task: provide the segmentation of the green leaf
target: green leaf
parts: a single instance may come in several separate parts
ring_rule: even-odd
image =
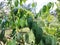
[[[36,7],[37,3],[33,2],[35,3],[32,3],[32,7]]]
[[[11,41],[10,39],[8,43],[7,41],[7,45],[16,45],[16,41],[12,39]]]
[[[29,40],[29,34],[27,32],[25,35],[25,40],[28,44]]]
[[[0,25],[2,21],[0,18]]]
[[[51,2],[50,2],[47,4],[48,10],[53,6],[55,5]]]
[[[51,40],[52,38],[52,45],[56,45],[57,40],[56,37],[52,37]]]
[[[20,5],[22,5],[22,0],[20,0]]]
[[[43,12],[46,12],[47,8],[45,4],[42,9]]]
[[[20,0],[20,5],[23,5],[21,4],[26,2],[26,0],[25,0]]]
[[[16,7],[18,6],[18,0],[14,0],[16,1],[14,2]]]
[[[24,27],[25,23],[25,20],[24,19],[20,19],[20,23],[21,27]]]
[[[26,1],[27,0],[23,0],[24,4]]]

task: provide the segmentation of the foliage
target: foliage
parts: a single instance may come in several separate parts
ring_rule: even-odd
[[[1,28],[0,29],[2,30],[0,34],[0,41],[4,41],[3,42],[8,44],[5,45],[15,45],[19,43],[19,44],[23,44],[24,45],[25,41],[28,45],[30,39],[31,40],[29,37],[33,34],[29,35],[29,34],[32,30],[34,36],[31,36],[35,38],[35,40],[30,43],[33,43],[35,45],[35,44],[40,45],[40,44],[43,45],[56,45],[57,40],[60,36],[60,12],[59,14],[60,10],[60,7],[59,9],[57,5],[56,13],[57,11],[57,17],[55,17],[55,16],[50,14],[50,9],[53,8],[54,4],[55,3],[49,2],[48,4],[43,6],[39,12],[35,14],[30,10],[23,7],[23,4],[27,1],[25,0],[19,0],[21,1],[17,0],[14,0],[14,1],[12,0],[7,0],[8,1],[8,5],[10,10],[10,14],[9,12],[8,16],[2,16],[4,17],[0,19],[0,26]],[[7,28],[12,29],[12,32],[10,34],[10,38],[11,38],[13,39],[9,39],[9,42],[5,37],[5,31]],[[27,32],[23,32],[23,30],[21,29],[25,28],[28,27],[30,30]],[[36,3],[32,3],[31,7],[32,5],[32,9],[34,7],[36,7]],[[12,2],[12,1],[13,1],[14,4],[13,6]],[[17,6],[20,5],[20,7]],[[4,40],[6,39],[6,41]]]
[[[38,44],[39,44],[42,38],[43,31],[42,28],[37,25],[37,22],[33,22],[32,29],[33,33],[35,37],[35,43]]]

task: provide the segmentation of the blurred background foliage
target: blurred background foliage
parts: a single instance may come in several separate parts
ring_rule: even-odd
[[[58,7],[54,10],[52,9],[54,8],[54,3],[50,2],[46,5],[44,5],[38,13],[36,13],[36,9],[35,11],[37,4],[36,2],[31,3],[33,4],[29,4],[26,6],[24,5],[27,0],[7,0],[7,2],[1,2],[0,5],[0,10],[1,8],[0,13],[0,42],[2,45],[2,41],[4,45],[60,45],[60,1],[58,0],[58,4],[56,1],[55,5]],[[4,7],[5,6],[7,10],[8,8],[7,12],[5,12]],[[51,11],[51,9],[53,10],[54,11]]]

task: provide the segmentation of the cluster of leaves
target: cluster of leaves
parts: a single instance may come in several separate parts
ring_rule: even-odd
[[[40,16],[44,22],[45,26],[43,29],[44,30],[46,30],[44,32],[55,37],[57,37],[57,39],[60,38],[59,36],[60,32],[59,34],[60,28],[60,12],[59,14],[60,10],[59,5],[60,7],[59,3],[60,5],[60,2],[56,4],[57,8],[55,11],[56,11],[56,18],[54,15],[50,14],[49,10],[50,12],[50,8],[47,12],[46,10],[48,9],[44,8],[46,9],[44,13],[43,10],[43,8],[41,9],[42,11],[39,11],[41,12],[37,14],[39,18],[39,14]],[[48,8],[48,5],[47,6]],[[51,6],[52,6],[52,5],[51,4]],[[45,5],[45,7],[46,7],[46,6]],[[49,44],[48,43],[48,45],[49,45]]]
[[[19,1],[19,0],[16,0],[14,1],[14,5],[12,4],[12,0],[8,0],[8,4],[9,4],[10,8],[11,11],[10,14],[9,13],[8,20],[4,19],[4,21],[1,21],[2,22],[2,26],[0,27],[5,28],[5,27],[8,27],[12,29],[11,35],[9,36],[14,39],[11,39],[9,41],[7,41],[7,45],[16,45],[16,42],[22,42],[24,44],[24,39],[23,39],[24,37],[23,37],[23,32],[22,31],[23,28],[28,27],[29,29],[32,30],[33,33],[35,38],[35,44],[39,45],[39,44],[42,40],[43,44],[42,45],[44,44],[44,45],[56,45],[56,35],[59,36],[58,34],[60,34],[60,32],[58,33],[57,30],[59,31],[59,29],[56,28],[59,28],[59,26],[58,25],[59,25],[59,22],[55,20],[55,17],[52,15],[50,14],[50,10],[54,5],[53,3],[50,2],[48,4],[43,6],[43,8],[39,11],[39,13],[36,14],[36,16],[34,15],[34,13],[32,13],[33,12],[22,7],[23,3],[25,3],[26,2],[26,0],[21,0]],[[59,13],[60,10],[58,9],[56,10],[58,12],[57,14],[58,14],[58,20],[60,21],[60,18],[59,17],[60,17],[60,14]],[[4,34],[2,33],[4,30],[2,30],[2,32],[1,32],[2,34],[0,35],[1,37],[4,37],[5,32]],[[26,40],[29,39],[29,35],[28,34],[26,34],[27,37],[26,38],[28,38]],[[20,6],[21,6],[19,9],[18,6],[20,4]],[[55,23],[58,24],[58,25],[52,25],[55,24]],[[34,6],[34,3],[31,5]],[[21,7],[22,7],[22,8]],[[21,31],[21,32],[20,32]],[[3,34],[3,35],[2,34]]]

